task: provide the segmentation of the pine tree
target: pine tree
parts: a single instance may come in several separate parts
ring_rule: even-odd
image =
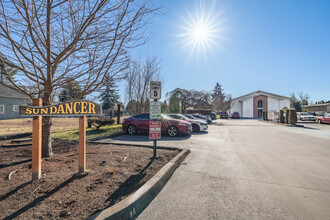
[[[106,77],[104,85],[104,87],[101,91],[101,95],[99,97],[102,104],[102,109],[106,110],[110,110],[111,109],[117,104],[119,97],[117,90],[117,86],[113,80],[111,80],[107,77]]]
[[[213,91],[212,98],[212,109],[216,111],[224,111],[226,110],[224,104],[225,106],[225,100],[226,96],[223,92],[222,85],[221,85],[217,82],[215,87]]]
[[[59,101],[62,102],[71,101],[69,100],[75,99],[76,96],[81,93],[81,88],[79,84],[76,80],[69,78],[66,83],[63,87],[60,93],[59,97]]]
[[[7,65],[6,62],[7,58],[3,55],[0,52],[0,82],[5,84],[9,84],[9,79],[13,81],[15,81],[14,76],[16,75],[17,71],[18,70],[14,68]]]

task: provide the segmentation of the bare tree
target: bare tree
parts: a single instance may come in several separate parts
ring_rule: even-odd
[[[160,74],[159,60],[155,57],[149,57],[144,60],[132,61],[126,77],[126,98],[128,102],[128,110],[131,114],[135,114],[149,111],[149,101],[150,82],[155,80],[158,81],[162,81]]]
[[[310,98],[310,97],[306,92],[305,95],[302,91],[298,94],[300,99],[301,105],[308,105],[308,102]]]
[[[145,39],[143,28],[149,19],[158,9],[152,1],[146,0],[137,1],[127,0],[120,0],[116,1],[104,0],[75,1],[69,0],[46,0],[42,1],[32,0],[15,0],[10,1],[0,0],[0,42],[2,53],[6,55],[8,59],[2,61],[7,65],[18,70],[16,77],[19,81],[18,83],[8,79],[15,87],[32,98],[33,96],[24,85],[33,85],[37,90],[37,97],[43,98],[43,105],[50,105],[54,98],[55,91],[70,79],[77,80],[82,89],[75,99],[80,98],[96,90],[102,83],[106,75],[115,80],[123,77],[123,70],[127,68],[128,61],[127,54],[128,49],[144,43]],[[52,154],[50,128],[52,123],[50,117],[43,117],[43,156],[48,156]]]

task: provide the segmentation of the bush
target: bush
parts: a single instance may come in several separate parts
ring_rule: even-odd
[[[88,119],[88,128],[91,128],[92,126],[96,127],[96,129],[97,131],[100,127],[108,125],[114,125],[115,121],[114,119],[110,118],[92,118]]]
[[[297,113],[296,109],[290,109],[289,112],[289,124],[293,124],[293,125],[297,123],[297,116],[296,111]]]
[[[280,110],[279,118],[280,122],[280,123],[284,123],[285,122],[284,111],[285,110]]]

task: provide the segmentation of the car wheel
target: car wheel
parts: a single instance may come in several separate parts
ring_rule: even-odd
[[[196,124],[193,124],[192,126],[193,132],[199,132],[200,130],[200,126]]]
[[[133,135],[137,133],[137,130],[135,126],[133,125],[129,125],[127,129],[128,134]]]
[[[174,137],[178,135],[178,129],[174,126],[170,126],[167,130],[167,132],[169,136]]]

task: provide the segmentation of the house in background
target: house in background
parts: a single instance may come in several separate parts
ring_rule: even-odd
[[[0,82],[0,120],[7,119],[13,119],[23,117],[25,116],[19,116],[19,105],[26,105],[30,103],[31,103],[31,101],[30,97],[11,87]]]
[[[285,96],[278,95],[263,91],[259,90],[233,99],[232,100],[230,110],[230,115],[235,112],[238,112],[240,115],[240,117],[247,118],[262,118],[262,111],[273,111],[278,112],[285,107],[288,108],[290,107],[290,98]]]

